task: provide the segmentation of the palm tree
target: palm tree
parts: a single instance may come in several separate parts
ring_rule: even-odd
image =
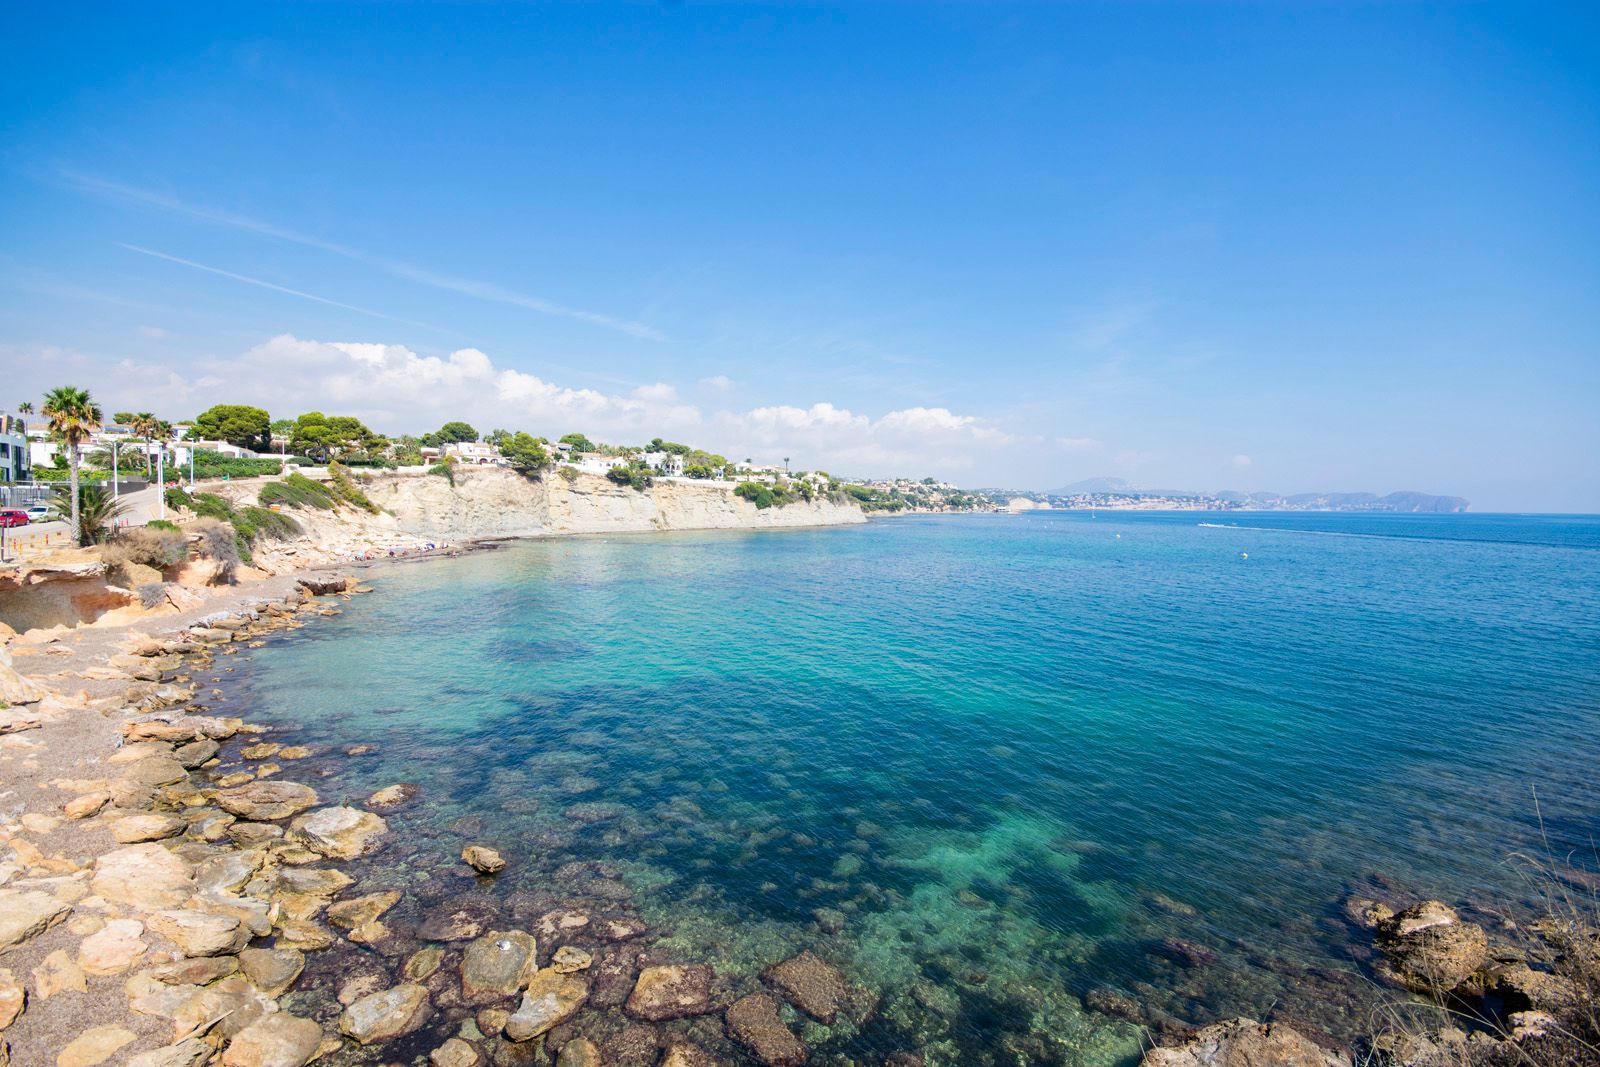
[[[70,385],[55,388],[46,393],[42,412],[48,419],[51,433],[67,451],[69,469],[70,515],[71,527],[82,545],[80,509],[79,480],[80,448],[102,424],[103,415],[88,391]]]
[[[149,445],[156,437],[160,430],[161,422],[151,412],[141,412],[133,416],[130,427],[135,435],[143,439],[147,443],[144,449],[147,480],[150,480],[152,472],[152,463]]]
[[[64,508],[58,498],[52,505],[58,518],[65,518],[70,510],[77,510],[77,516],[73,521],[73,529],[79,545],[99,544],[105,542],[115,530],[115,522],[128,510],[128,506],[115,498],[101,485],[84,486],[79,497],[72,500],[72,508]]]
[[[789,472],[790,457],[785,456],[783,459],[785,466],[785,472],[786,476]]]
[[[34,410],[33,404],[29,401],[23,401],[17,405],[17,409],[18,413],[23,415],[32,414]]]

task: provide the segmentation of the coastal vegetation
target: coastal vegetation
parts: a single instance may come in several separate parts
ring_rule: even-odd
[[[368,498],[355,483],[348,470],[336,461],[329,461],[328,468],[332,493],[343,501],[370,513],[377,514],[381,509]]]
[[[654,484],[653,469],[641,459],[636,457],[623,464],[612,468],[606,472],[606,478],[616,484],[629,486],[638,491],[642,491]]]
[[[87,390],[68,385],[50,390],[45,397],[42,412],[49,421],[50,432],[66,451],[69,474],[69,529],[73,531],[81,544],[85,544],[84,527],[80,520],[79,466],[82,446],[102,424],[102,412]]]
[[[264,505],[276,505],[324,510],[332,510],[335,506],[334,498],[326,486],[295,471],[279,481],[270,482],[263,486],[258,495],[259,502]]]
[[[127,513],[127,506],[118,501],[111,492],[100,486],[92,485],[79,487],[75,499],[62,492],[52,504],[54,517],[68,523],[78,545],[86,546],[104,543],[114,530],[117,520]]]
[[[269,451],[271,447],[271,422],[269,414],[265,409],[246,405],[218,404],[201,413],[194,421],[195,431],[200,438],[221,440],[240,448],[256,451]],[[140,432],[135,424],[135,433]]]

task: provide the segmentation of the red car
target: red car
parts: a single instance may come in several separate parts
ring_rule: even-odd
[[[18,509],[0,509],[0,527],[14,527],[28,525],[29,519],[25,511]]]

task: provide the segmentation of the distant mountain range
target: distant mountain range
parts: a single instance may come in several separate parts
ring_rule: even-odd
[[[1208,492],[1188,490],[1136,488],[1124,479],[1111,477],[1096,477],[1079,481],[1045,493],[1053,497],[1123,497],[1213,500],[1242,507],[1273,509],[1347,511],[1376,511],[1406,513],[1459,513],[1469,510],[1469,501],[1461,497],[1435,495],[1414,491],[1400,491],[1381,496],[1371,492],[1311,492],[1286,495],[1274,492],[1247,493],[1231,490]]]

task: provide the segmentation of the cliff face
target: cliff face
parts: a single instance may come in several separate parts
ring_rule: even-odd
[[[760,510],[723,486],[663,480],[643,492],[610,482],[603,477],[583,474],[571,481],[553,474],[536,483],[504,468],[459,469],[455,487],[439,476],[379,475],[363,486],[369,497],[392,514],[399,531],[447,541],[489,537],[673,530],[794,527],[849,524],[866,521],[858,506],[822,500]]]

